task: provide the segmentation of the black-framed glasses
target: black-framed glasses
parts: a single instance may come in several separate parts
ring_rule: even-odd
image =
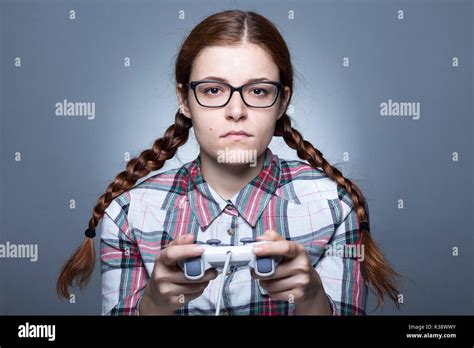
[[[238,91],[242,99],[247,106],[257,108],[266,108],[270,107],[274,104],[278,97],[282,88],[282,83],[275,81],[270,81],[254,82],[243,85],[239,87],[235,87],[227,83],[210,80],[202,80],[198,81],[191,81],[185,84],[186,86],[190,86],[198,103],[203,107],[218,108],[227,105],[235,91]]]

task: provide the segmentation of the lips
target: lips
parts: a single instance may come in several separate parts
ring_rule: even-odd
[[[222,137],[235,136],[242,136],[240,137],[250,136],[250,134],[246,133],[247,132],[240,130],[242,131],[231,131],[222,136]]]

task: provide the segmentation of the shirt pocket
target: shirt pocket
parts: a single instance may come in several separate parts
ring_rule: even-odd
[[[334,205],[334,201],[326,199],[320,199],[313,201],[305,202],[300,204],[293,201],[287,201],[286,218],[283,227],[282,236],[287,240],[299,243],[304,246],[314,267],[324,253],[328,244],[335,233],[336,223],[337,219]]]

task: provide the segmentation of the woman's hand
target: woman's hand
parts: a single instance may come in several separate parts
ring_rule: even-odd
[[[331,309],[319,275],[313,267],[303,245],[295,242],[285,240],[278,233],[273,230],[268,230],[261,236],[257,237],[257,241],[275,241],[271,243],[255,246],[253,250],[257,257],[270,256],[280,256],[284,258],[278,265],[274,274],[269,277],[258,277],[252,269],[252,275],[255,279],[259,279],[260,284],[269,294],[271,298],[295,303],[296,309],[295,314],[331,314]]]
[[[208,269],[202,279],[196,280],[189,280],[184,276],[184,272],[177,264],[178,261],[198,256],[202,254],[203,248],[193,243],[194,239],[194,235],[188,234],[170,242],[167,247],[161,250],[155,260],[153,271],[143,295],[144,297],[140,304],[140,315],[147,314],[160,314],[171,315],[175,309],[181,308],[186,303],[200,296],[208,285],[209,281],[216,278],[218,274],[215,269]]]

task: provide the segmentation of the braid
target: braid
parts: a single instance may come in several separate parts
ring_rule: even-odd
[[[192,126],[192,121],[179,112],[177,112],[175,118],[175,123],[166,130],[163,137],[156,140],[151,148],[143,151],[139,156],[130,160],[127,164],[126,169],[117,175],[113,182],[108,185],[105,193],[100,196],[96,205],[93,210],[91,219],[89,221],[89,227],[86,231],[87,236],[72,256],[66,261],[61,270],[57,284],[57,291],[58,295],[68,299],[69,293],[68,288],[73,285],[74,279],[81,289],[88,283],[94,268],[95,260],[95,251],[92,237],[95,235],[95,229],[107,208],[114,199],[121,194],[131,189],[138,180],[151,172],[162,168],[165,163],[168,159],[173,158],[178,148],[186,143],[189,136],[189,130]]]
[[[402,275],[396,272],[384,258],[382,253],[377,245],[370,235],[368,228],[368,216],[365,207],[365,199],[360,189],[349,179],[344,177],[342,173],[335,167],[329,164],[321,152],[317,149],[309,142],[303,139],[302,135],[295,129],[291,125],[291,119],[286,113],[277,122],[274,136],[282,136],[287,145],[297,151],[298,157],[309,162],[312,168],[321,167],[325,174],[336,182],[338,186],[343,187],[349,194],[360,224],[359,226],[361,235],[360,241],[365,247],[365,256],[364,261],[361,266],[361,271],[365,282],[371,285],[375,290],[377,297],[377,307],[384,304],[383,297],[385,293],[390,297],[397,307],[399,307],[398,296],[398,291],[394,279]]]

